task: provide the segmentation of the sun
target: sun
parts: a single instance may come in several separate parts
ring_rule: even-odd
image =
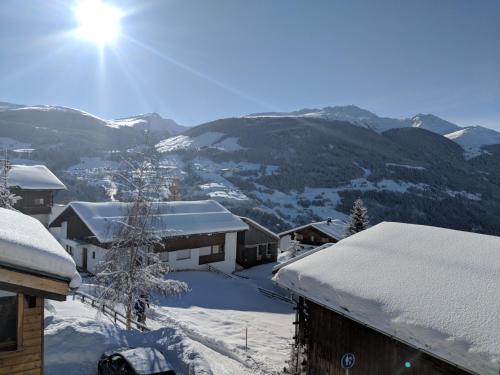
[[[77,35],[81,38],[91,41],[100,46],[108,45],[114,42],[120,34],[120,22],[122,15],[119,9],[103,2],[100,0],[81,0],[75,10],[75,14],[78,21],[79,25],[76,31]]]

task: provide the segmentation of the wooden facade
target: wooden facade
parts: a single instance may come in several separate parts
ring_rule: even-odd
[[[16,195],[20,197],[21,199],[17,201],[14,207],[19,211],[25,214],[30,215],[43,215],[51,213],[51,208],[53,204],[53,190],[28,190],[17,188],[10,188],[11,192]]]
[[[42,275],[10,268],[0,267],[0,316],[3,326],[0,326],[0,375],[17,374],[35,375],[43,374],[43,346],[44,324],[44,299],[48,298],[63,301],[69,292],[69,282]]]
[[[0,351],[0,375],[16,375],[20,374],[29,375],[38,375],[43,374],[43,343],[44,321],[44,298],[26,295],[18,292],[17,297],[18,312],[17,321],[17,344],[15,349],[10,351]]]
[[[238,264],[245,268],[248,268],[253,266],[277,261],[279,237],[251,220],[246,218],[241,218],[249,227],[249,231],[239,232],[237,238],[237,253],[236,260]]]
[[[319,246],[323,245],[327,243],[335,243],[339,241],[335,238],[311,226],[309,226],[299,229],[291,234],[292,240],[295,240],[301,243],[306,245]]]
[[[346,375],[346,370],[341,367],[341,359],[344,354],[351,353],[355,355],[355,363],[347,374],[352,375],[469,375],[473,373],[419,350],[396,339],[351,319],[343,315],[300,297],[298,301],[295,340],[299,354],[296,363],[291,365],[296,366],[308,375]]]

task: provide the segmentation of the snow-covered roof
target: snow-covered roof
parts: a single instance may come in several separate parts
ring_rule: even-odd
[[[81,280],[76,270],[76,266],[74,261],[56,240],[39,221],[31,217],[15,211],[0,208],[0,264],[5,266],[24,271],[30,271],[71,281],[70,287],[78,287]]]
[[[277,234],[265,227],[253,220],[247,217],[241,217],[242,220],[251,225],[257,228],[271,237],[277,239],[275,240],[279,241],[279,237]]]
[[[212,200],[197,201],[155,202],[154,204],[150,230],[166,236],[182,236],[199,234],[232,232],[248,230],[248,225],[217,202]],[[121,227],[121,222],[126,215],[131,204],[123,202],[72,202],[51,222],[51,226],[71,207],[95,236],[99,242],[104,243],[112,242]]]
[[[346,225],[341,220],[335,219],[330,222],[326,221],[328,220],[318,222],[314,222],[279,233],[278,236],[281,237],[301,230],[309,227],[314,228],[319,231],[337,240],[341,240],[344,237]]]
[[[297,261],[324,249],[329,248],[333,245],[335,244],[332,243],[327,243],[320,246],[312,248],[311,250],[307,250],[303,251],[298,255],[294,257],[288,259],[280,263],[279,263],[272,268],[272,274],[276,273],[282,268]]]
[[[481,374],[498,374],[500,357],[500,237],[490,236],[426,226],[385,222],[336,243],[331,251],[320,251],[281,269],[274,278],[277,283],[313,301],[388,334],[436,356]]]
[[[17,187],[28,190],[63,190],[67,188],[45,165],[13,165],[7,176],[9,187]]]

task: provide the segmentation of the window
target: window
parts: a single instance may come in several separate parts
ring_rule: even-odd
[[[37,307],[37,301],[36,296],[34,296],[26,295],[25,298],[26,302],[26,306],[29,308],[33,308]]]
[[[315,242],[315,236],[311,235],[310,238],[310,242]]]
[[[1,290],[0,291],[0,315],[2,322],[0,325],[0,351],[12,351],[17,350],[17,321],[18,311],[17,294]]]
[[[44,204],[44,198],[37,198],[35,199],[34,200],[34,204],[37,206],[43,206]]]
[[[270,257],[272,254],[272,249],[273,245],[271,244],[267,244],[266,255],[266,257]]]
[[[190,249],[186,249],[184,250],[180,250],[176,251],[176,260],[181,260],[190,259],[191,257],[191,251]]]
[[[211,248],[211,254],[225,253],[224,252],[224,246],[223,244],[221,245],[213,245]]]
[[[93,251],[92,254],[92,259],[95,259],[95,251]]]

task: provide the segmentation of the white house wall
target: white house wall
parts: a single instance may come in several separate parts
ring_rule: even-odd
[[[106,249],[91,244],[78,242],[66,238],[67,236],[67,222],[63,222],[61,227],[56,227],[50,228],[51,233],[61,244],[65,249],[67,244],[72,247],[72,256],[77,266],[83,268],[83,249],[87,248],[87,271],[91,273],[95,273],[98,262],[104,258]],[[178,251],[160,253],[160,259],[168,263],[171,270],[208,270],[208,264],[199,265],[199,255],[210,254],[210,246],[205,247],[190,249],[190,258],[186,259],[177,259],[177,255]],[[235,271],[236,267],[237,236],[236,232],[225,233],[225,243],[224,245],[225,257],[224,261],[209,263],[209,265],[225,273],[231,273]],[[95,258],[92,256],[95,252]]]
[[[209,265],[225,273],[231,273],[235,271],[236,265],[237,232],[225,233],[225,244],[224,249],[225,253],[225,257],[224,261],[199,265],[199,255],[205,255],[210,252],[210,246],[192,249],[190,249],[191,255],[189,259],[177,259],[177,255],[178,251],[174,251],[166,253],[162,253],[160,256],[161,259],[167,262],[171,270],[175,271],[186,270],[207,270]]]

